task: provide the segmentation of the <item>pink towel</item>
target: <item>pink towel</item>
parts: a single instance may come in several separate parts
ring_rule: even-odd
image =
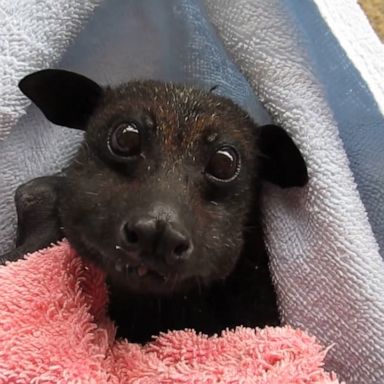
[[[279,328],[252,329],[241,327],[231,331],[226,331],[216,338],[197,334],[192,330],[168,332],[157,337],[151,342],[143,346],[116,339],[114,326],[105,313],[107,293],[102,272],[94,267],[83,262],[64,240],[61,244],[28,256],[24,259],[0,268],[0,383],[139,383],[146,384],[157,383],[201,384],[205,383],[322,384],[339,383],[334,374],[326,373],[322,367],[326,350],[317,344],[314,339],[302,331],[287,327]]]

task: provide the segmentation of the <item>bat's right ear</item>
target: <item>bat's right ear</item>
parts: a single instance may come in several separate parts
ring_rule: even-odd
[[[48,69],[29,74],[19,82],[19,88],[27,97],[31,99],[50,121],[56,124],[72,128],[84,130],[89,118],[97,106],[102,96],[103,90],[97,83],[81,75],[69,71]]]
[[[292,139],[283,128],[275,125],[266,125],[258,128],[259,132],[258,144],[261,152],[261,175],[264,179],[277,185],[283,188],[295,187],[301,187],[307,184],[308,180],[308,173],[306,164],[304,159],[298,148]]]

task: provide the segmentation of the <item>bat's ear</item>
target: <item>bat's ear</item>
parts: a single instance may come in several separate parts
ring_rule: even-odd
[[[298,186],[304,186],[308,181],[308,174],[306,164],[299,150],[293,141],[285,131],[281,127],[274,125],[266,125],[259,128],[258,143],[259,149],[261,153],[260,159],[261,163],[261,176],[268,181],[278,185],[283,188]]]
[[[72,128],[80,129],[84,130],[90,116],[97,106],[102,96],[103,90],[97,83],[81,75],[69,71],[48,69],[33,73],[23,78],[19,83],[19,88],[27,97],[31,99],[50,121],[56,124]]]

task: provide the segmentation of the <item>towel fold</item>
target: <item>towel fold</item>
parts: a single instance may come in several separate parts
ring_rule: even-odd
[[[384,264],[370,221],[383,225],[383,215],[373,213],[368,217],[366,207],[379,211],[384,197],[381,189],[383,164],[379,162],[382,152],[377,144],[384,142],[384,117],[377,114],[375,101],[366,97],[362,80],[354,76],[351,64],[345,60],[338,77],[333,79],[334,87],[340,86],[337,96],[327,93],[329,81],[321,77],[324,64],[338,68],[341,64],[334,58],[340,55],[337,44],[324,40],[323,34],[315,34],[316,27],[329,34],[312,2],[287,2],[280,0],[265,1],[243,0],[232,2],[225,0],[206,0],[208,13],[236,62],[272,115],[292,136],[304,155],[309,171],[308,189],[287,191],[270,186],[264,189],[264,199],[266,235],[271,258],[271,267],[280,302],[280,311],[285,322],[298,327],[304,327],[326,344],[334,342],[335,346],[328,355],[327,364],[349,383],[361,383],[380,384],[384,382]],[[349,5],[335,7],[335,11],[343,9],[361,12],[354,1],[342,1]],[[338,121],[343,130],[344,144],[339,136]],[[372,129],[370,118],[376,119],[377,128]],[[307,19],[312,20],[312,25],[305,24]],[[367,103],[364,107],[359,106],[363,101]],[[332,114],[334,106],[338,115]],[[354,115],[357,109],[362,114]],[[354,178],[359,182],[359,191]]]
[[[102,272],[95,267],[84,263],[65,241],[60,244],[28,256],[23,260],[0,267],[0,290],[2,294],[0,305],[0,383],[154,383],[243,383],[288,384],[292,383],[319,384],[338,384],[335,375],[324,371],[322,367],[326,351],[311,337],[302,331],[289,328],[267,328],[263,330],[240,327],[234,330],[227,330],[217,337],[207,337],[190,330],[168,332],[157,337],[151,342],[143,346],[115,339],[115,327],[106,315],[107,292]]]

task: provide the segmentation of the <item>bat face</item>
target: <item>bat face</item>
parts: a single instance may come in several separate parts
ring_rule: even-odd
[[[129,84],[118,89],[107,91],[102,102],[89,120],[85,142],[76,158],[67,171],[66,185],[63,189],[60,213],[65,232],[72,243],[101,266],[115,282],[130,290],[146,293],[168,293],[190,284],[208,284],[211,280],[223,279],[233,270],[242,248],[244,224],[251,204],[253,185],[257,180],[257,130],[245,113],[228,100],[197,90],[151,82]]]
[[[34,101],[48,118],[55,123],[87,131],[85,140],[74,160],[66,170],[59,196],[59,217],[64,233],[78,252],[102,267],[113,282],[127,291],[145,294],[163,295],[224,279],[232,272],[240,257],[244,241],[244,230],[255,196],[255,190],[263,178],[284,187],[303,185],[307,182],[307,170],[299,151],[285,132],[277,126],[259,127],[232,101],[201,90],[153,81],[132,82],[113,89],[101,87],[83,76],[64,71],[46,70],[27,76],[20,84],[21,90]]]

